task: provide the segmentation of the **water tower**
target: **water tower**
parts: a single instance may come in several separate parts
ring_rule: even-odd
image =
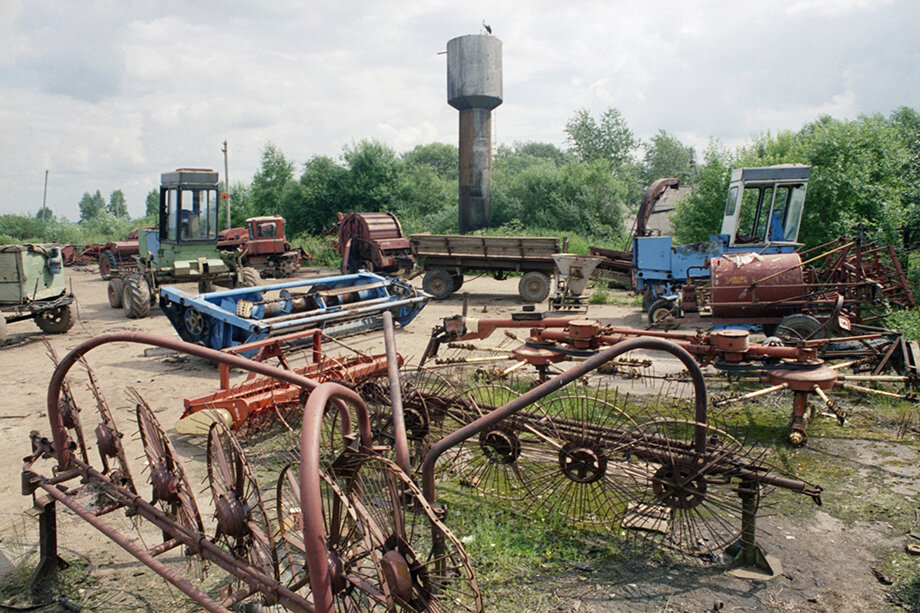
[[[490,226],[491,212],[491,111],[502,103],[502,46],[500,40],[489,34],[459,36],[447,42],[447,69],[448,103],[459,111],[459,231],[463,233]]]

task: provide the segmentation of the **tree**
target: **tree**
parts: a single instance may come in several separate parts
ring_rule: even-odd
[[[459,171],[459,151],[457,146],[441,143],[433,143],[426,145],[418,145],[413,150],[403,154],[401,160],[404,166],[417,166],[424,165],[429,167],[440,177],[451,180],[457,180]]]
[[[46,206],[44,204],[36,214],[36,219],[45,222],[51,222],[55,220],[55,217],[52,210]]]
[[[361,141],[350,147],[346,147],[343,155],[348,171],[344,186],[346,211],[379,211],[390,210],[393,206],[398,183],[398,162],[395,152],[384,144],[374,139]]]
[[[649,143],[645,147],[644,168],[645,183],[649,184],[661,178],[674,177],[685,183],[690,179],[693,162],[693,150],[679,141],[676,137],[663,130],[659,130],[657,134],[651,138]]]
[[[124,218],[128,217],[128,213],[124,194],[122,190],[118,189],[111,193],[107,209],[109,213],[110,213],[117,218]]]
[[[711,141],[704,154],[703,164],[695,171],[693,192],[679,201],[671,218],[671,224],[674,229],[676,244],[688,244],[708,240],[711,235],[719,233],[724,212],[726,194],[732,168],[735,162],[735,157],[717,141]]]
[[[105,211],[106,202],[98,189],[92,196],[87,192],[84,193],[79,203],[80,217],[80,223],[86,222],[98,216]]]
[[[345,185],[348,171],[337,164],[328,156],[315,156],[304,164],[303,172],[298,183],[298,189],[290,188],[283,194],[282,213],[286,219],[291,235],[306,231],[312,234],[318,234],[331,227],[336,221],[336,212],[350,212],[345,203]]]
[[[157,217],[159,210],[159,205],[160,199],[159,190],[155,188],[148,192],[145,199],[145,216],[150,217]]]
[[[565,129],[572,151],[580,160],[588,162],[601,160],[610,162],[616,168],[629,160],[638,143],[619,111],[611,106],[602,116],[599,124],[586,109],[579,109],[568,122]]]
[[[294,174],[294,163],[286,159],[282,152],[273,144],[269,141],[263,150],[260,169],[254,176],[251,189],[252,209],[256,215],[267,215],[279,213],[281,195],[287,183],[293,180]]]

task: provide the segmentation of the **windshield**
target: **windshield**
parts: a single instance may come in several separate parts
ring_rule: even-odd
[[[208,240],[215,240],[217,235],[217,219],[218,195],[216,189],[201,188],[199,189],[184,189],[180,190],[179,237],[182,241]],[[173,214],[171,209],[170,214],[172,220]]]

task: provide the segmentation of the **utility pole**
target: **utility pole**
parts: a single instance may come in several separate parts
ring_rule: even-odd
[[[43,217],[45,214],[46,205],[47,197],[47,189],[48,183],[49,171],[47,168],[45,174],[44,187],[42,213]]]
[[[224,155],[225,169],[225,186],[226,190],[224,196],[226,203],[226,229],[230,229],[231,225],[230,212],[230,189],[228,163],[228,148],[227,141],[226,138],[223,142],[222,151]]]

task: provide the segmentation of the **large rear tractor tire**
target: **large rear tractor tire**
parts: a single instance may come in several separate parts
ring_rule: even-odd
[[[532,271],[525,274],[520,280],[518,290],[521,297],[524,301],[532,303],[540,303],[548,297],[550,290],[550,280],[543,272]]]
[[[124,282],[122,306],[125,314],[128,318],[135,319],[144,318],[148,316],[150,307],[150,293],[149,288],[145,280],[139,275],[133,274],[125,277]]]
[[[47,310],[36,316],[34,320],[37,326],[43,331],[50,334],[61,334],[67,332],[74,324],[70,304],[56,309]]]
[[[100,277],[104,280],[110,279],[112,272],[117,270],[117,263],[114,254],[108,251],[100,253],[98,261]]]
[[[123,298],[124,280],[119,277],[109,278],[107,290],[108,300],[111,307],[117,309],[123,307]]]
[[[442,300],[447,298],[455,291],[453,277],[446,269],[438,268],[427,271],[423,279],[423,290],[437,300]]]
[[[239,287],[257,287],[261,285],[261,277],[259,272],[255,268],[249,267],[241,267],[239,274]]]

